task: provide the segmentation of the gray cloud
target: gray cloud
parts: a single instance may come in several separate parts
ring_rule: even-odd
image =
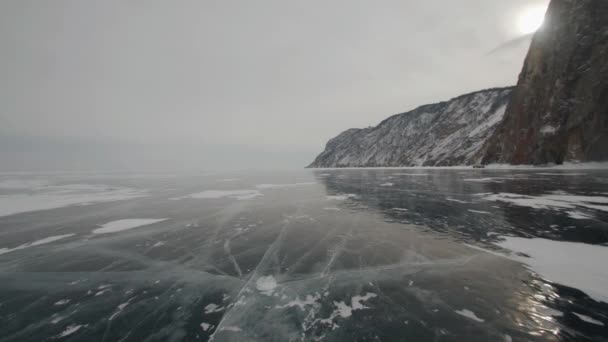
[[[347,0],[323,1],[193,1],[118,0],[96,1],[64,0],[51,1],[8,0],[0,2],[0,45],[3,57],[0,61],[0,135],[5,142],[1,152],[12,168],[46,167],[48,161],[40,154],[62,161],[67,169],[73,164],[123,166],[144,154],[155,160],[151,165],[215,168],[243,166],[254,167],[299,167],[307,164],[330,137],[347,128],[373,125],[392,114],[483,88],[514,84],[528,46],[523,44],[488,55],[488,51],[505,41],[517,39],[515,24],[518,12],[546,0],[379,1]],[[31,146],[19,154],[14,146]],[[114,156],[109,145],[121,151]]]

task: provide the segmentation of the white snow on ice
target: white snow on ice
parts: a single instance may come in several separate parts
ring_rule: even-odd
[[[568,211],[566,212],[569,217],[575,219],[592,219],[595,217],[593,216],[588,214],[580,211],[574,210],[572,211]]]
[[[0,216],[5,216],[27,212],[53,209],[77,205],[88,205],[98,203],[138,198],[148,195],[143,191],[127,188],[120,188],[101,185],[78,184],[56,185],[46,185],[41,181],[40,186],[38,181],[25,181],[5,180],[1,182],[5,188],[16,189],[21,189],[25,193],[13,193],[0,195]]]
[[[108,320],[111,321],[119,314],[128,306],[130,302],[133,298],[132,298],[128,300],[128,301],[118,305],[117,310],[110,316]]]
[[[594,319],[588,316],[574,312],[572,313],[582,320],[589,323],[597,325],[604,326],[604,323],[600,321]]]
[[[394,184],[395,183],[388,182],[380,184],[381,187],[392,187]]]
[[[268,189],[285,188],[300,187],[298,186],[314,185],[317,183],[313,182],[303,182],[301,183],[281,184],[260,184],[256,185],[256,188],[261,189]]]
[[[68,325],[65,330],[56,336],[55,338],[62,338],[70,335],[76,332],[84,326],[80,325]]]
[[[500,254],[492,251],[485,251],[529,265],[532,270],[548,280],[581,290],[594,299],[608,303],[608,268],[603,264],[608,258],[608,247],[581,243],[558,241],[536,238],[531,239],[516,237],[503,237],[504,241],[496,242],[498,246],[515,252],[509,255]],[[514,253],[523,253],[530,256],[529,258],[521,256]]]
[[[550,135],[555,134],[555,133],[557,129],[556,127],[549,125],[545,125],[540,128],[540,133],[544,135]]]
[[[503,181],[499,178],[493,177],[495,178],[489,177],[485,177],[487,178],[471,178],[463,179],[463,181],[468,182],[480,182],[484,183],[491,182],[502,183]]]
[[[223,327],[219,330],[223,331],[238,332],[242,331],[242,329],[236,326],[225,326],[227,327]]]
[[[209,329],[212,325],[208,323],[202,322],[200,325],[203,330],[204,331],[208,331]]]
[[[470,212],[481,214],[491,214],[491,213],[486,211],[482,211],[469,209],[467,210]]]
[[[4,254],[18,250],[20,250],[31,247],[46,244],[66,238],[76,235],[74,234],[64,234],[66,235],[52,236],[45,238],[32,242],[27,243],[13,248],[0,248],[0,255]]]
[[[312,296],[314,295],[307,295],[305,299],[300,301],[299,297],[296,297],[296,299],[289,302],[284,305],[278,306],[276,306],[276,308],[297,307],[301,308],[299,309],[303,311],[305,311],[306,310],[306,306],[315,306],[320,298],[321,296],[317,294],[318,295]]]
[[[327,196],[327,199],[330,200],[339,200],[341,201],[346,200],[350,198],[355,198],[359,197],[355,194],[344,194],[340,195],[331,195]]]
[[[448,201],[449,201],[453,202],[467,204],[471,202],[469,202],[460,200],[451,198],[449,198],[449,197],[445,199]]]
[[[220,312],[224,310],[225,310],[225,308],[216,304],[212,303],[211,303],[206,306],[205,306],[204,310],[205,314]]]
[[[484,322],[484,319],[479,318],[474,312],[467,309],[463,309],[461,310],[455,310],[456,313],[463,316],[474,320],[478,322]]]
[[[240,200],[247,200],[252,199],[256,197],[263,196],[263,194],[257,190],[207,190],[197,193],[195,193],[180,197],[170,198],[171,200],[194,199],[209,199],[230,198]]]
[[[161,219],[125,219],[108,222],[108,223],[101,225],[101,227],[93,230],[93,234],[102,234],[113,233],[128,230],[135,228],[160,222],[167,220],[167,218],[163,218]]]
[[[538,196],[533,196],[509,193],[483,194],[477,194],[483,196],[481,199],[489,201],[498,201],[508,203],[515,205],[528,207],[536,209],[573,209],[580,207],[608,212],[608,197],[600,196],[588,196],[574,195],[563,192],[555,192]]]
[[[275,279],[272,275],[268,275],[270,276],[263,276],[257,279],[256,284],[256,286],[257,290],[268,296],[272,295],[273,291],[277,287],[277,283]]]

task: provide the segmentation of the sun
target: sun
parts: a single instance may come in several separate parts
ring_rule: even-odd
[[[534,32],[539,29],[542,25],[544,20],[545,13],[547,8],[546,6],[538,6],[536,7],[532,7],[525,10],[520,14],[518,24],[518,28],[522,34],[529,34]]]

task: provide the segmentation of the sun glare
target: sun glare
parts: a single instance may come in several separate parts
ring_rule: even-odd
[[[522,12],[519,18],[518,27],[521,33],[525,34],[529,34],[534,32],[540,28],[543,23],[546,10],[546,6],[539,6],[530,8],[529,8]]]

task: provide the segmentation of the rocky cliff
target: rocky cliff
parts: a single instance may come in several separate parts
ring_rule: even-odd
[[[460,96],[449,101],[423,106],[408,112],[391,116],[375,127],[347,130],[328,142],[324,150],[308,167],[360,167],[383,166],[439,166],[479,163],[480,150],[487,140],[494,132],[497,125],[502,119],[513,88],[495,88]]]
[[[484,163],[536,164],[559,163],[566,161],[592,161],[608,159],[608,0],[553,0],[549,6],[544,25],[534,36],[515,90],[504,117],[495,134],[487,143],[482,152]]]

